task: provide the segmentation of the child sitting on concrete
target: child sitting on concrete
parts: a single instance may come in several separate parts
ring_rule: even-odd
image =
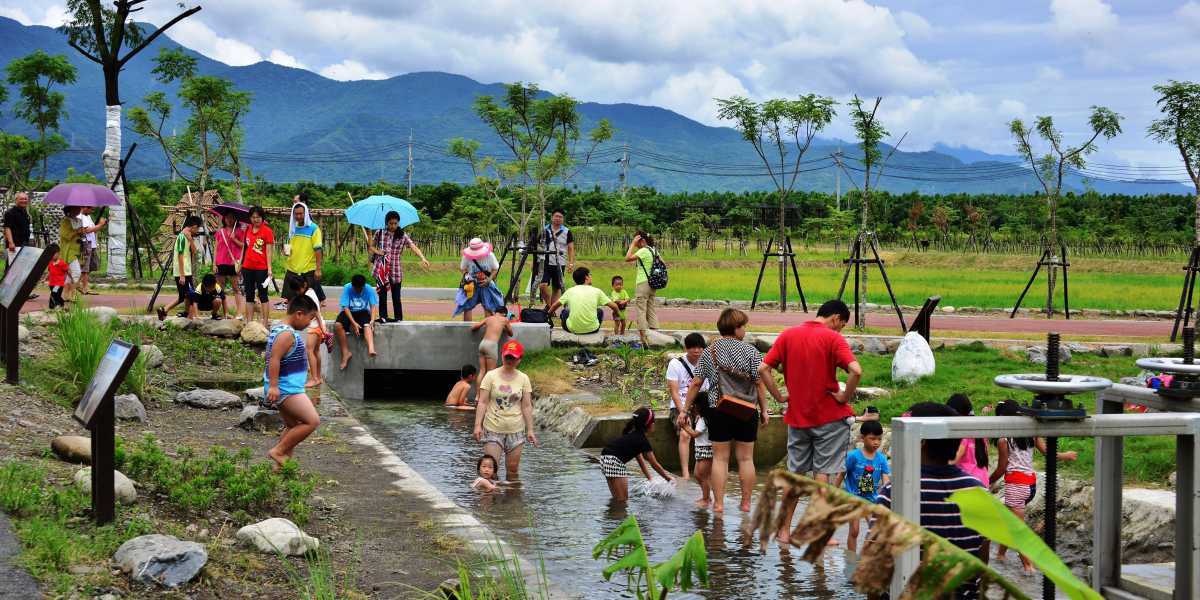
[[[861,424],[860,435],[863,445],[862,449],[855,449],[847,454],[844,472],[838,475],[839,480],[844,478],[844,488],[851,493],[870,502],[877,502],[877,490],[890,483],[890,466],[887,458],[879,449],[882,442],[883,429],[879,421],[866,421]],[[857,552],[860,529],[859,520],[856,519],[849,524],[848,549],[852,552]],[[839,481],[835,485],[843,483]]]
[[[445,401],[444,405],[448,408],[463,410],[474,410],[474,407],[468,404],[469,394],[477,378],[477,368],[470,364],[464,364],[460,369],[460,379],[451,389]]]

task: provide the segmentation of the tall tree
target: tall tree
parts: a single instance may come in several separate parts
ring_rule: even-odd
[[[1102,136],[1107,140],[1121,133],[1120,121],[1122,117],[1106,107],[1094,106],[1088,122],[1093,134],[1081,145],[1072,147],[1064,144],[1062,132],[1055,127],[1052,116],[1037,116],[1032,129],[1028,128],[1021,119],[1014,119],[1008,124],[1016,142],[1016,149],[1027,162],[1046,195],[1048,217],[1045,244],[1053,260],[1057,259],[1059,248],[1057,212],[1061,197],[1064,176],[1072,170],[1080,170],[1086,166],[1086,156],[1097,151],[1096,140]],[[1053,296],[1056,283],[1056,270],[1051,266],[1048,270],[1047,300],[1045,309],[1048,315],[1053,312]],[[1038,156],[1033,147],[1033,137],[1035,133],[1047,146],[1045,153]]]
[[[781,254],[785,252],[787,236],[786,221],[786,201],[797,185],[801,163],[815,136],[829,124],[835,115],[836,102],[831,98],[808,93],[795,99],[772,99],[759,103],[740,96],[717,100],[719,119],[733,121],[744,140],[750,143],[766,167],[776,189],[779,214],[777,237]],[[787,311],[787,260],[779,260],[780,311]]]
[[[1157,103],[1165,117],[1152,122],[1148,130],[1150,137],[1161,142],[1173,144],[1177,149],[1196,192],[1194,223],[1195,244],[1200,246],[1200,84],[1192,82],[1183,82],[1171,80],[1168,84],[1156,85],[1154,89],[1160,96]]]
[[[58,132],[61,119],[67,115],[63,109],[65,97],[61,92],[52,90],[53,86],[70,84],[76,81],[77,75],[75,67],[70,63],[65,55],[49,55],[40,49],[29,55],[12,61],[6,68],[8,83],[17,86],[20,98],[15,107],[14,114],[31,124],[38,131],[38,144],[46,148],[48,131]],[[42,154],[42,168],[40,178],[43,184],[47,173],[48,151]]]
[[[199,6],[186,9],[147,36],[130,16],[141,10],[146,0],[113,0],[111,8],[104,7],[100,0],[67,0],[67,9],[71,19],[59,30],[67,35],[69,45],[86,58],[101,66],[105,81],[105,146],[102,157],[106,179],[120,197],[124,198],[124,188],[117,179],[121,157],[121,102],[119,90],[119,74],[126,64],[164,32],[177,23],[201,10]],[[120,279],[126,278],[126,210],[123,204],[111,208],[108,222],[109,248],[108,276]],[[123,52],[126,43],[131,47]]]
[[[174,110],[162,91],[151,92],[143,100],[146,106],[133,107],[129,113],[132,129],[137,133],[155,140],[160,144],[174,173],[204,193],[213,170],[229,166],[230,161],[236,162],[241,153],[228,144],[240,145],[242,138],[239,122],[250,106],[250,93],[235,90],[231,81],[219,77],[196,75],[196,59],[178,48],[169,50],[164,48],[154,60],[156,65],[153,71],[160,83],[167,84],[179,81],[178,97],[181,107],[187,111],[186,126],[181,133],[170,135],[163,132]]]
[[[529,226],[534,214],[539,216],[538,232],[527,239],[533,245],[545,224],[546,200],[551,191],[565,185],[588,164],[593,152],[612,137],[614,131],[608,119],[602,119],[585,136],[581,131],[576,99],[566,95],[538,97],[541,92],[537,85],[518,82],[506,86],[505,97],[499,102],[491,96],[480,96],[475,100],[474,109],[479,118],[494,131],[511,156],[503,158],[479,154],[481,145],[478,141],[459,138],[450,141],[449,153],[469,163],[477,183],[494,202],[522,235],[530,235]],[[515,212],[501,192],[501,188],[508,188],[520,204]],[[581,157],[577,151],[580,143],[586,144]]]

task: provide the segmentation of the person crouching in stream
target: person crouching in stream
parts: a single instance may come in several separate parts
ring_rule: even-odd
[[[518,479],[520,459],[523,447],[526,442],[539,445],[534,429],[532,402],[532,387],[529,377],[517,369],[523,356],[523,346],[517,340],[510,340],[501,347],[501,366],[485,374],[479,384],[474,431],[474,438],[483,443],[483,452],[495,458],[498,465],[504,457],[506,480],[512,481]]]
[[[312,433],[321,422],[314,403],[305,393],[305,385],[308,375],[308,364],[306,346],[302,333],[318,315],[317,305],[308,297],[302,295],[294,297],[289,304],[284,322],[273,328],[269,333],[266,350],[267,362],[264,372],[263,384],[265,393],[260,405],[271,410],[278,410],[285,426],[278,442],[267,454],[276,463],[275,470],[279,469],[288,459],[292,458],[295,447]]]
[[[603,449],[600,458],[601,471],[605,475],[613,500],[625,503],[628,499],[628,481],[630,472],[626,465],[630,460],[636,459],[641,470],[648,481],[653,481],[647,463],[666,481],[671,481],[675,478],[660,465],[655,457],[647,434],[653,431],[655,415],[653,410],[647,407],[641,407],[635,411],[623,431],[622,435],[608,442]]]

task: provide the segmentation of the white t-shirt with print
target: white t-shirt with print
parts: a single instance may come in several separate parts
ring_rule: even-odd
[[[685,403],[689,387],[693,378],[699,371],[698,364],[694,364],[688,363],[686,368],[683,363],[687,361],[687,356],[671,359],[668,365],[666,373],[667,382],[674,381],[678,383],[679,389],[680,401]],[[668,408],[677,408],[670,396],[668,386]],[[708,391],[709,383],[706,379],[703,383],[700,391]],[[687,373],[689,368],[691,369],[691,374]]]
[[[712,443],[709,438],[709,434],[705,420],[702,417],[697,419],[694,429],[699,435],[694,440],[695,446],[698,447],[712,446]]]

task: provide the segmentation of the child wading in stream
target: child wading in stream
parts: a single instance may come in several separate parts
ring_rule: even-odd
[[[649,407],[641,407],[634,412],[632,417],[625,427],[622,435],[610,441],[602,451],[600,459],[601,469],[606,478],[613,499],[619,502],[626,502],[628,498],[628,481],[630,474],[626,464],[636,457],[639,466],[648,481],[652,479],[646,462],[662,477],[669,482],[675,478],[659,464],[646,434],[653,431],[655,414]]]
[[[276,464],[276,470],[287,460],[292,457],[295,447],[315,430],[320,422],[314,403],[305,393],[305,384],[308,374],[308,365],[306,347],[301,333],[317,315],[318,308],[309,297],[301,295],[295,297],[288,306],[287,314],[282,324],[273,328],[268,336],[266,349],[267,363],[264,372],[264,397],[260,404],[266,408],[279,411],[285,427],[278,442],[267,454]]]
[[[699,412],[699,404],[693,403],[690,412],[691,424],[682,428],[681,431],[694,440],[695,448],[695,464],[694,475],[701,489],[702,497],[694,503],[699,508],[710,508],[712,499],[710,479],[713,460],[713,447],[709,436],[706,422]]]
[[[468,364],[464,364],[460,369],[460,380],[453,386],[446,399],[444,405],[448,408],[459,410],[475,410],[474,406],[469,404],[469,393],[471,389],[475,384],[477,380],[477,369],[474,365]]]
[[[485,454],[477,460],[477,477],[471,485],[472,489],[485,492],[495,490],[497,487],[496,476],[497,478],[498,466],[496,460],[493,456]]]

